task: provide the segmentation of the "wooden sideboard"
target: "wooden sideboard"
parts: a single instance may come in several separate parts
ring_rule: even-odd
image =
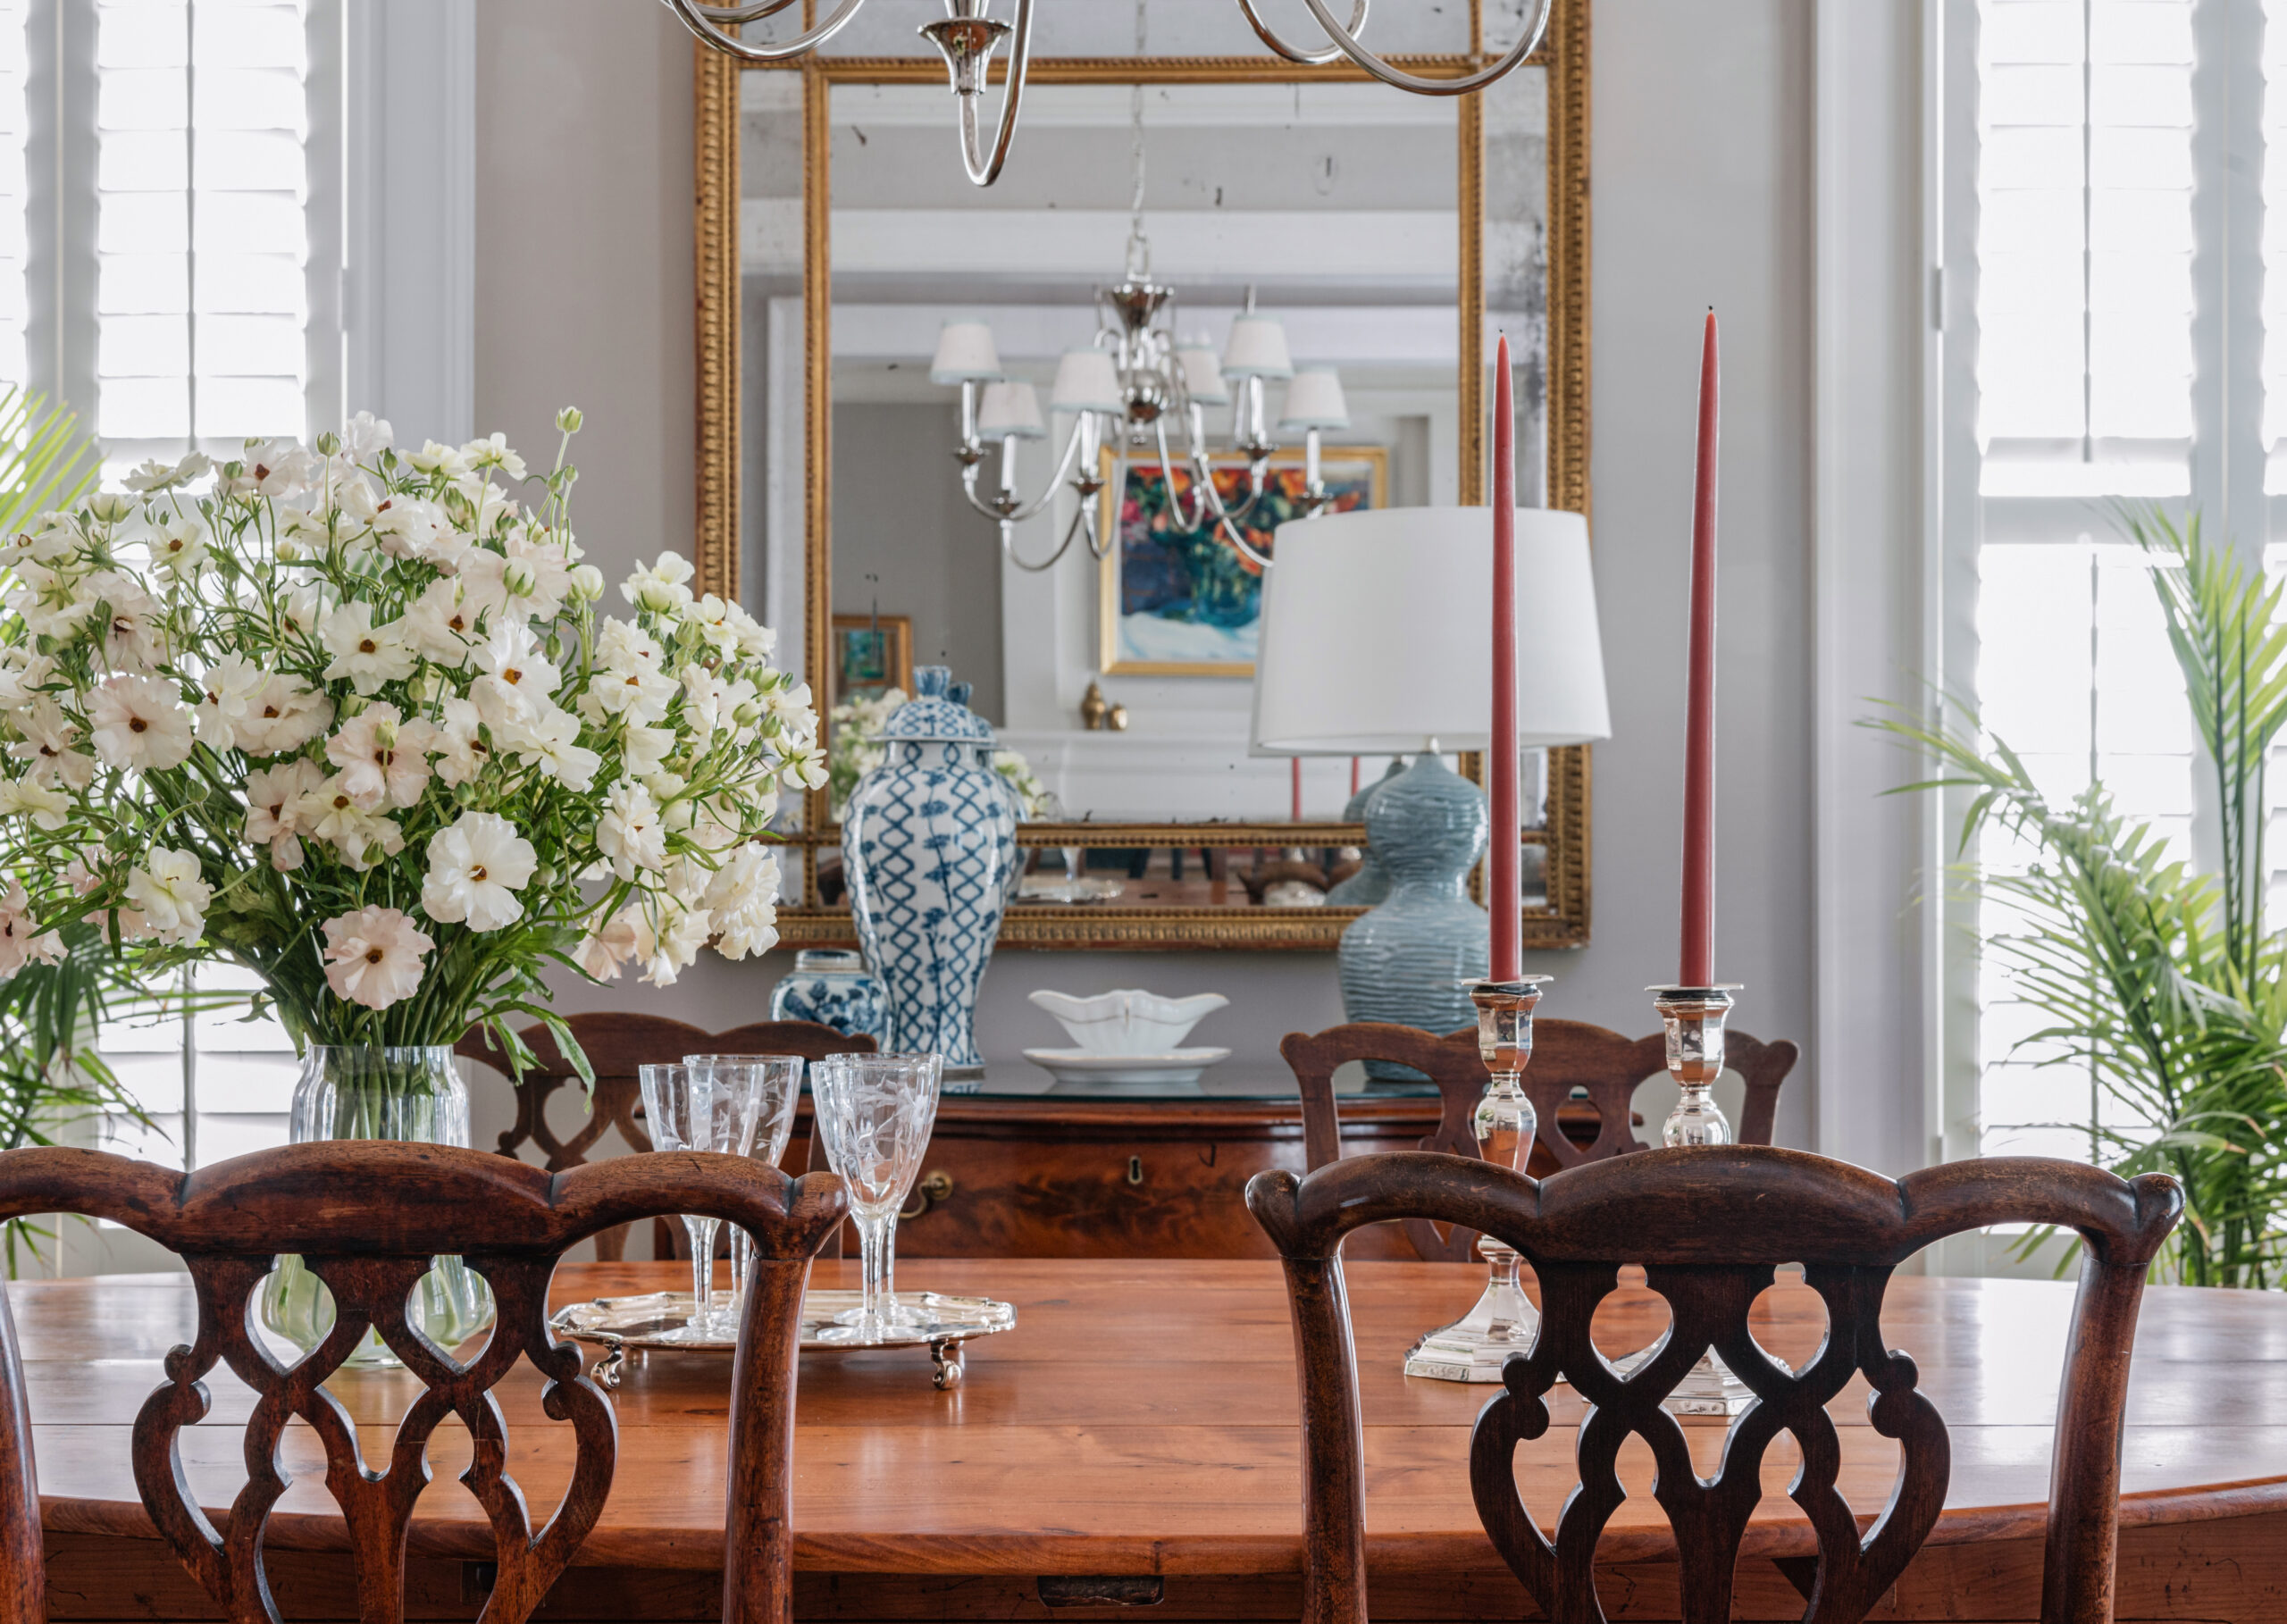
[[[1044,1095],[948,1097],[942,1101],[927,1156],[896,1235],[900,1257],[1160,1258],[1269,1258],[1277,1255],[1244,1206],[1243,1190],[1253,1174],[1274,1167],[1305,1171],[1303,1127],[1299,1098],[1102,1099]],[[1437,1097],[1402,1097],[1344,1101],[1344,1154],[1414,1149],[1438,1124]],[[1402,1233],[1391,1227],[1359,1235],[1349,1255],[1409,1260],[1416,1255]],[[808,1158],[808,1102],[804,1101],[787,1164],[797,1170]]]

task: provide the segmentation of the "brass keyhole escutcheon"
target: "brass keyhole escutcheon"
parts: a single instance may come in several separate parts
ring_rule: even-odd
[[[1141,1185],[1144,1181],[1144,1169],[1140,1156],[1132,1154],[1127,1162],[1127,1181],[1130,1185]]]
[[[954,1183],[951,1175],[937,1169],[926,1175],[915,1188],[912,1206],[901,1210],[898,1216],[901,1221],[909,1221],[926,1215],[934,1204],[946,1201],[953,1192]]]

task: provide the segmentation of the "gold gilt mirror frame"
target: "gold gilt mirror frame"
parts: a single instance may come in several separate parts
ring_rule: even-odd
[[[795,64],[748,66],[703,46],[696,46],[697,495],[694,585],[741,601],[741,73],[789,72],[801,76],[804,390],[805,675],[825,709],[832,649],[830,103],[834,85],[942,82],[943,69],[934,58],[811,56]],[[1555,0],[1548,32],[1529,63],[1545,70],[1546,106],[1546,489],[1550,506],[1586,514],[1589,507],[1589,0]],[[1029,905],[1007,913],[999,945],[1059,950],[1332,950],[1358,908],[1160,908]],[[1478,94],[1458,98],[1459,501],[1481,504],[1487,486],[1485,306],[1485,114]],[[1545,825],[1524,832],[1526,845],[1540,847],[1546,901],[1523,908],[1528,947],[1584,945],[1590,928],[1590,747],[1550,751]],[[1018,841],[1026,848],[1340,847],[1363,844],[1362,825],[1340,823],[1024,823]],[[1243,57],[1039,57],[1031,65],[1029,84],[1188,84],[1364,80],[1348,63],[1312,69],[1265,54]],[[855,944],[850,910],[820,902],[817,854],[840,843],[824,791],[809,795],[800,830],[788,833],[789,900],[779,910],[781,938],[789,946]],[[1471,53],[1396,59],[1419,75],[1459,75],[1487,63],[1482,0],[1471,0]],[[1481,783],[1482,760],[1464,755],[1462,771]]]

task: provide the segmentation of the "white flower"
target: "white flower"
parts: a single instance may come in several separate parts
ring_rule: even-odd
[[[394,495],[378,503],[370,523],[381,551],[395,558],[424,558],[448,574],[455,573],[466,545],[454,535],[445,512],[438,504],[424,498]]]
[[[114,766],[148,771],[172,769],[188,758],[193,745],[192,718],[172,682],[141,675],[113,675],[93,692],[88,707],[95,743],[101,758]]]
[[[205,475],[213,466],[211,459],[203,454],[192,452],[177,464],[171,465],[154,460],[144,462],[122,481],[129,491],[147,493],[187,484]]]
[[[447,784],[456,786],[474,780],[490,758],[491,751],[482,737],[482,718],[475,704],[465,699],[448,699],[443,703],[439,726],[430,747],[437,753],[436,774]]]
[[[535,850],[506,818],[491,813],[464,812],[453,825],[431,837],[421,904],[431,918],[448,923],[465,922],[472,930],[482,933],[500,929],[522,917],[524,906],[514,893],[528,883],[538,864]]]
[[[772,724],[765,732],[796,741],[810,741],[816,738],[817,724],[811,691],[805,682],[774,688],[763,699]]]
[[[360,411],[353,415],[344,429],[342,438],[345,450],[355,462],[368,462],[393,445],[393,432],[389,420],[377,419],[371,412]]]
[[[204,927],[204,913],[213,892],[201,877],[197,859],[188,851],[161,847],[152,849],[146,866],[132,869],[126,888],[126,900],[138,913],[138,934],[170,945],[183,945],[198,941]]]
[[[51,832],[66,827],[72,806],[71,799],[52,785],[42,783],[36,775],[19,780],[0,779],[0,816],[21,815],[28,816],[38,827]]]
[[[8,746],[10,755],[30,764],[29,781],[52,787],[58,781],[75,790],[84,790],[92,780],[95,759],[76,747],[81,731],[78,724],[49,694],[35,694],[30,703],[15,712],[13,723],[24,738]]]
[[[527,625],[513,622],[493,628],[486,642],[475,650],[473,661],[484,676],[512,692],[515,699],[536,706],[560,686],[561,676]]]
[[[38,702],[43,689],[56,680],[56,668],[53,657],[19,647],[0,650],[0,713],[14,712]]]
[[[647,724],[664,721],[679,685],[654,664],[634,658],[621,664],[602,666],[594,672],[579,704],[582,715],[600,726],[609,716],[624,715],[635,724]]]
[[[466,480],[472,472],[470,461],[465,452],[427,439],[419,450],[408,454],[407,459],[413,467],[423,473],[442,476],[450,482]]]
[[[767,951],[776,944],[775,904],[782,879],[776,855],[751,842],[736,849],[710,879],[703,900],[719,938],[715,945],[721,955],[733,960]]]
[[[337,607],[325,615],[318,631],[321,642],[332,659],[323,674],[328,681],[348,678],[360,695],[371,696],[386,682],[402,681],[411,674],[417,659],[399,621],[376,627],[373,623],[371,604],[355,600]]]
[[[686,583],[694,573],[689,561],[670,550],[661,554],[654,565],[638,569],[623,582],[622,592],[626,601],[648,611],[672,615],[691,606],[694,599]]]
[[[599,569],[591,565],[581,564],[572,568],[566,579],[569,591],[582,600],[591,604],[600,600],[606,590],[606,581]]]
[[[296,676],[279,674],[267,677],[234,723],[238,748],[247,755],[260,757],[286,753],[297,749],[331,726],[336,712],[331,699]]]
[[[705,910],[690,908],[670,897],[653,900],[657,917],[639,914],[635,921],[635,956],[644,961],[646,967],[641,979],[657,986],[674,985],[682,968],[691,965],[713,933],[712,920]]]
[[[808,790],[815,790],[824,785],[828,776],[828,766],[825,753],[814,743],[783,745],[780,749],[779,772],[784,781]]]
[[[468,467],[475,469],[498,468],[509,479],[520,480],[525,477],[526,466],[521,456],[507,447],[504,434],[497,431],[489,436],[467,442],[460,448],[459,455]]]
[[[197,739],[217,751],[238,748],[241,729],[248,724],[251,707],[258,702],[270,680],[264,669],[242,655],[232,653],[215,662],[200,682],[201,698],[195,710],[195,727]]]
[[[104,640],[106,661],[114,669],[151,672],[167,657],[161,607],[131,578],[119,572],[105,570],[91,574],[77,589],[81,598],[105,605]]]
[[[237,474],[227,477],[221,482],[229,495],[243,498],[260,497],[281,499],[297,496],[307,490],[318,473],[321,465],[308,451],[289,439],[281,439],[249,444]]]
[[[638,943],[638,910],[632,906],[623,909],[584,938],[575,951],[575,960],[585,975],[600,983],[616,979],[622,965],[636,953]]]
[[[677,740],[674,730],[664,727],[629,725],[622,736],[623,768],[627,776],[646,780],[662,772]]]
[[[336,996],[376,1010],[387,1009],[419,991],[426,957],[435,943],[399,908],[370,906],[324,921],[326,979]]]
[[[348,866],[363,872],[404,849],[403,833],[394,820],[360,807],[339,774],[303,794],[295,804],[300,832],[332,845]]]
[[[455,671],[466,667],[479,636],[476,608],[468,601],[463,583],[448,576],[432,582],[398,622],[421,657]]]
[[[180,579],[191,575],[208,557],[211,533],[204,519],[196,512],[168,515],[155,521],[148,543],[153,563]]]
[[[658,809],[648,791],[640,784],[622,782],[612,788],[596,830],[596,846],[621,878],[631,879],[641,869],[658,870],[666,860],[666,832]]]
[[[0,892],[0,981],[5,981],[29,962],[55,963],[64,956],[64,946],[59,934],[53,931],[34,935],[29,912],[29,899],[21,883],[12,877],[4,892]]]
[[[326,744],[326,758],[340,769],[342,786],[364,811],[409,808],[417,802],[433,774],[426,757],[438,731],[424,719],[404,720],[395,704],[382,703],[370,707],[346,724]]]
[[[325,781],[322,769],[304,758],[271,768],[250,772],[244,784],[247,812],[243,832],[247,841],[269,845],[272,866],[280,872],[294,872],[304,861],[300,835],[305,830],[304,816],[311,798]]]
[[[581,728],[574,716],[542,700],[538,706],[490,723],[497,740],[526,766],[537,766],[567,789],[582,793],[591,789],[602,761],[599,753],[575,743]],[[489,679],[479,679],[480,698],[483,685]]]

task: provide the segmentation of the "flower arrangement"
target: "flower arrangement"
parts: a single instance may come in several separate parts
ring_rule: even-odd
[[[879,736],[892,714],[909,701],[909,695],[893,685],[875,695],[859,694],[842,699],[829,712],[828,745],[828,787],[832,816],[839,823],[859,781],[886,758]],[[1024,755],[1012,749],[998,749],[993,753],[991,765],[1009,786],[1021,817],[1029,820],[1043,816],[1051,800],[1051,793],[1032,771]]]
[[[555,468],[534,476],[501,437],[400,452],[385,424],[364,414],[314,446],[251,442],[238,461],[145,465],[126,485],[41,515],[0,547],[0,829],[7,834],[0,953],[54,958],[62,922],[86,916],[146,975],[191,959],[224,957],[254,969],[297,1043],[387,1047],[448,1044],[483,1023],[513,1060],[529,1058],[506,1017],[536,1017],[576,1056],[540,977],[551,962],[609,980],[631,959],[664,985],[708,942],[734,958],[775,943],[777,861],[762,844],[783,786],[817,787],[826,773],[807,687],[767,663],[775,639],[734,604],[690,590],[690,564],[666,552],[621,583],[628,617],[599,614],[607,583],[582,555],[567,523],[577,412],[565,411]]]

